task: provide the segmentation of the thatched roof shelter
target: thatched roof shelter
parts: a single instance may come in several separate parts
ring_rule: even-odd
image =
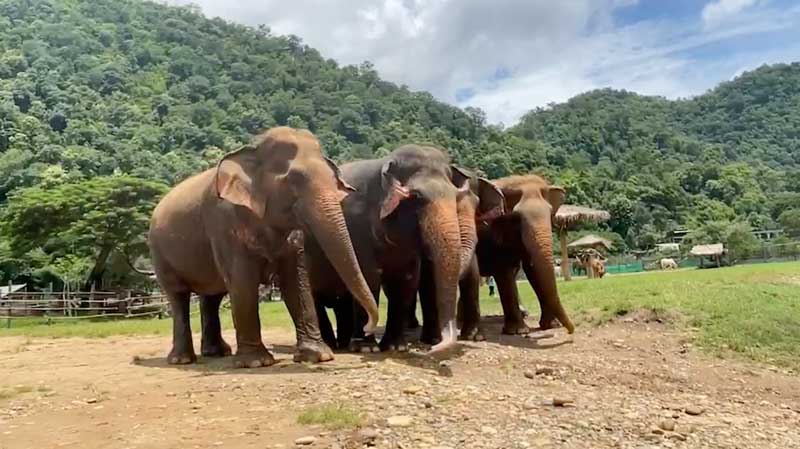
[[[708,257],[721,256],[725,252],[723,243],[716,243],[718,244],[702,245],[696,245],[691,248],[690,254],[697,257]]]
[[[613,245],[611,241],[595,235],[591,234],[583,237],[573,242],[568,244],[568,248],[583,249],[591,248],[596,249],[603,248],[607,251],[611,249]]]
[[[568,231],[579,224],[586,223],[597,223],[604,222],[610,219],[610,214],[606,211],[594,209],[588,207],[572,205],[561,205],[553,218],[553,223],[559,234],[562,258],[561,269],[562,275],[566,281],[571,280],[571,273],[569,263],[567,240]]]
[[[700,268],[704,267],[703,262],[704,258],[708,258],[715,262],[717,267],[720,267],[722,262],[721,260],[726,251],[722,243],[715,243],[717,244],[699,245],[693,246],[690,252],[691,255],[699,258],[700,262]]]
[[[559,230],[569,228],[581,223],[597,223],[604,222],[610,219],[610,215],[607,211],[599,210],[581,206],[569,205],[562,205],[558,210],[553,220],[554,224]]]

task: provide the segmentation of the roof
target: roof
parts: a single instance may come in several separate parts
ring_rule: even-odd
[[[569,248],[595,248],[599,246],[603,246],[606,250],[610,250],[612,247],[611,241],[595,235],[589,234],[573,242],[568,245]]]
[[[715,243],[717,244],[703,245],[696,245],[691,249],[690,254],[694,256],[713,256],[720,255],[724,253],[724,247],[722,243]]]
[[[610,214],[606,211],[594,209],[587,207],[572,205],[563,205],[558,209],[553,221],[557,227],[562,228],[569,227],[580,222],[590,222],[597,223],[606,221],[610,218]]]
[[[3,297],[9,293],[13,293],[21,290],[25,288],[27,284],[15,284],[10,286],[10,292],[9,290],[9,286],[0,286],[0,297]]]
[[[680,249],[680,244],[676,243],[660,243],[655,245],[656,249],[659,251],[679,251]]]

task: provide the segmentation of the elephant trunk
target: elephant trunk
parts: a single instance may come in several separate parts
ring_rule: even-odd
[[[552,250],[552,232],[549,211],[540,211],[524,210],[520,212],[521,220],[521,238],[529,256],[527,262],[530,266],[526,267],[526,273],[530,273],[529,279],[536,294],[543,306],[542,315],[543,324],[553,317],[557,318],[571,335],[574,331],[574,326],[565,311],[561,303],[557,289]],[[548,310],[544,310],[545,305]]]
[[[435,286],[435,300],[442,340],[430,350],[433,352],[441,351],[457,343],[456,309],[458,281],[461,268],[461,243],[458,217],[455,202],[451,199],[444,198],[433,201],[423,208],[420,217],[420,229],[433,269],[433,279]]]
[[[379,315],[378,306],[364,277],[355,254],[339,199],[335,194],[317,190],[312,197],[316,198],[309,203],[305,213],[308,218],[308,224],[311,231],[334,268],[356,300],[366,310],[368,317],[368,322],[364,328],[364,332],[368,335],[373,334],[378,322]]]
[[[460,237],[460,263],[459,278],[461,278],[469,268],[471,264],[477,243],[477,233],[475,219],[476,210],[469,205],[463,204],[458,204],[458,222]]]

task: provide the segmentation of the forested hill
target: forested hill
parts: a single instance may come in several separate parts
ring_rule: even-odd
[[[340,161],[381,155],[403,142],[430,141],[448,149],[457,162],[497,178],[514,172],[537,171],[568,187],[570,202],[605,208],[612,212],[611,228],[628,247],[649,247],[673,228],[686,225],[701,230],[695,238],[725,238],[739,222],[737,229],[800,225],[800,64],[762,67],[691,101],[670,101],[610,90],[591,92],[545,110],[534,110],[509,131],[486,124],[482,110],[462,110],[438,101],[429,95],[381,80],[370,64],[343,67],[291,36],[275,36],[266,28],[255,29],[203,17],[196,9],[128,0],[0,0],[0,203],[2,207],[0,262],[9,253],[28,261],[31,248],[39,248],[35,264],[67,253],[90,258],[111,252],[107,247],[89,248],[95,255],[83,253],[74,242],[115,240],[64,228],[68,220],[48,224],[35,220],[56,210],[73,211],[90,206],[68,206],[67,197],[55,202],[46,202],[48,191],[89,192],[94,188],[113,195],[117,181],[90,183],[93,178],[116,174],[133,175],[120,184],[152,199],[154,184],[137,187],[135,179],[172,184],[216,161],[223,152],[245,142],[254,132],[279,124],[309,128],[321,139],[326,153]],[[91,199],[99,214],[111,200]],[[27,197],[18,194],[31,185],[42,188]],[[31,211],[26,208],[46,203],[52,209]],[[137,210],[136,223],[146,220],[146,213]],[[62,186],[84,185],[76,191]]]
[[[529,142],[546,145],[548,165],[557,170],[557,176],[570,187],[570,200],[604,206],[612,212],[612,228],[634,246],[647,247],[661,239],[665,231],[679,226],[715,228],[695,237],[725,239],[720,234],[724,224],[741,223],[756,229],[786,228],[789,233],[797,233],[800,223],[800,63],[765,66],[741,76],[693,99],[676,101],[606,89],[579,95],[565,103],[531,111],[508,132]]]
[[[253,132],[279,124],[310,128],[321,138],[328,154],[338,159],[369,157],[408,139],[434,138],[456,151],[470,146],[482,130],[474,118],[459,109],[434,100],[428,93],[416,93],[381,80],[368,63],[358,67],[342,67],[301,43],[297,37],[275,37],[266,29],[253,29],[216,19],[206,19],[194,10],[131,0],[52,1],[48,0],[0,0],[0,166],[0,198],[14,188],[35,184],[51,177],[80,178],[122,172],[174,183],[218,157],[221,152],[247,140]]]

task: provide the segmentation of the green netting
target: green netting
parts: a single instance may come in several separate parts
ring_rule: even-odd
[[[632,273],[644,271],[644,268],[642,262],[638,261],[632,263],[611,265],[607,265],[606,269],[606,273]]]

